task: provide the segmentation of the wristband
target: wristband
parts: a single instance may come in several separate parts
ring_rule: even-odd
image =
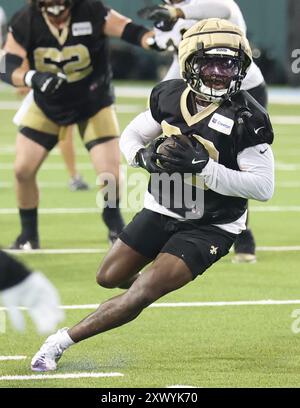
[[[136,23],[129,22],[125,27],[123,32],[120,38],[134,45],[141,46],[141,42],[142,38],[145,34],[149,32],[149,30],[143,26],[135,24]]]
[[[36,72],[35,70],[30,70],[29,72],[28,70],[24,76],[24,83],[27,87],[32,88],[32,79]]]

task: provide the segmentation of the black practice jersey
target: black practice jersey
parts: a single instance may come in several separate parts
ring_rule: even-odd
[[[58,30],[50,24],[47,18],[33,5],[27,5],[14,16],[10,24],[10,29],[16,41],[26,49],[31,69],[43,72],[64,73],[67,77],[67,82],[54,95],[46,96],[39,92],[35,91],[34,96],[36,102],[48,118],[61,125],[76,123],[94,116],[101,108],[111,105],[114,101],[114,94],[111,82],[111,69],[109,60],[108,39],[103,32],[103,28],[108,10],[100,1],[92,0],[84,0],[79,2],[72,8],[69,25],[63,30]]]
[[[175,79],[158,84],[153,90],[150,99],[150,107],[153,118],[162,126],[163,133],[168,136],[175,134],[184,134],[188,136],[197,135],[198,140],[203,144],[208,151],[211,158],[230,169],[240,170],[237,161],[238,153],[249,147],[264,143],[273,143],[273,131],[267,112],[247,91],[241,91],[219,104],[212,104],[198,113],[194,92],[190,91],[184,81]],[[184,217],[189,212],[204,214],[196,222],[203,224],[223,224],[233,222],[242,216],[247,207],[247,200],[242,198],[227,196],[217,193],[202,186],[204,197],[204,204],[198,208],[189,208],[188,204],[183,205],[182,208],[177,208],[176,199],[172,200],[165,199],[163,188],[150,181],[148,190],[159,203],[165,206],[166,201],[171,203],[167,208]],[[190,183],[192,191],[191,196],[195,198],[195,189],[201,188]],[[250,118],[248,122],[242,119],[243,114]]]

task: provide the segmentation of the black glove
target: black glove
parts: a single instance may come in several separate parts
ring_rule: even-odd
[[[145,169],[150,173],[162,173],[163,169],[157,165],[157,160],[161,158],[161,155],[157,153],[157,149],[160,144],[167,138],[165,137],[159,137],[151,142],[146,148],[143,148],[138,151],[135,157],[135,162],[141,167]]]
[[[56,74],[48,72],[30,71],[25,75],[24,81],[27,86],[46,95],[51,95],[55,93],[61,86],[66,80],[66,76],[61,73]]]
[[[169,172],[188,173],[196,174],[197,173],[201,173],[203,169],[209,161],[209,155],[207,151],[203,145],[195,139],[195,142],[191,143],[193,142],[186,136],[182,135],[180,137],[176,136],[172,136],[175,143],[174,147],[168,146],[165,147],[169,154],[168,156],[160,155],[159,159],[164,169]]]
[[[173,21],[178,19],[177,15],[177,11],[175,7],[169,6],[153,6],[151,7],[147,7],[142,9],[138,11],[138,16],[144,19],[146,19],[151,20],[156,22],[161,21]]]
[[[248,139],[250,139],[250,145],[265,143],[271,144],[273,143],[274,135],[271,123],[268,114],[264,112],[257,109],[253,112],[246,108],[243,108],[238,113],[238,119],[243,122],[248,134]]]

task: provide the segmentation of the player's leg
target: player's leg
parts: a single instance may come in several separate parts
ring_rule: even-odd
[[[11,249],[39,249],[38,218],[39,192],[36,177],[38,170],[52,148],[57,144],[59,127],[52,122],[48,120],[33,102],[22,121],[21,130],[17,137],[16,147],[15,170],[16,192],[21,225],[21,233],[12,246]]]
[[[32,370],[37,371],[46,371],[56,369],[56,363],[65,349],[76,343],[100,333],[113,329],[129,322],[134,319],[148,306],[163,296],[186,285],[222,257],[227,254],[234,241],[236,236],[220,229],[210,226],[196,228],[171,220],[166,216],[153,217],[153,228],[158,232],[157,224],[160,224],[161,235],[165,235],[165,243],[155,260],[138,278],[126,292],[107,301],[99,306],[97,310],[71,329],[62,330],[49,338],[32,360]],[[127,235],[136,245],[141,244],[137,240],[138,225]],[[104,261],[98,275],[107,274],[107,265]],[[152,243],[151,236],[144,235],[144,242]],[[123,263],[115,266],[121,269],[128,259]],[[143,221],[140,215],[136,221]],[[152,220],[148,216],[148,221]]]
[[[249,208],[246,222],[247,228],[240,234],[238,236],[234,245],[235,255],[233,259],[234,263],[256,263],[256,245],[254,236],[252,231],[249,227]],[[256,87],[248,90],[248,91],[266,110],[268,105],[268,97],[267,88],[265,83],[264,83]]]
[[[115,297],[100,305],[96,312],[92,314],[68,331],[70,338],[76,343],[97,334],[113,329],[129,322],[134,319],[148,306],[163,296],[182,287],[194,279],[192,273],[184,261],[173,255],[166,253],[159,255],[151,266],[146,269],[125,293]]]
[[[76,343],[101,333],[123,325],[133,320],[148,306],[164,295],[180,288],[190,282],[193,278],[191,271],[183,261],[174,255],[166,254],[161,254],[149,268],[138,277],[129,290],[118,296],[112,298],[100,305],[98,309],[79,323],[69,330],[63,329],[48,338],[37,354],[32,359],[31,366],[33,371],[44,371],[55,370],[57,366],[57,362],[67,348]]]
[[[15,172],[16,192],[21,224],[21,233],[11,248],[14,249],[39,249],[38,219],[37,211],[39,203],[39,191],[36,178],[37,171],[49,153],[44,147],[29,139],[21,133],[17,134],[16,149],[16,156],[14,168]]]
[[[115,110],[112,105],[101,110],[92,118],[86,122],[79,125],[79,129],[85,145],[88,150],[98,178],[98,183],[100,187],[104,192],[104,198],[105,204],[102,216],[105,223],[109,231],[109,239],[113,244],[124,227],[124,222],[120,210],[121,187],[120,170],[121,156],[119,146],[119,141],[118,137],[120,132]],[[112,187],[109,195],[107,193],[106,188],[108,184]]]
[[[78,172],[76,164],[76,155],[73,137],[74,126],[68,126],[65,130],[64,137],[60,139],[59,143],[59,147],[64,161],[68,172],[70,177],[69,187],[71,191],[80,191],[89,189],[89,185],[83,180],[81,176]]]

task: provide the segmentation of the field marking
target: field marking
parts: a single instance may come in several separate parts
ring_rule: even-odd
[[[279,125],[299,125],[300,123],[300,116],[279,116],[273,115],[275,116],[271,116],[271,120],[272,124]]]
[[[292,88],[280,88],[268,87],[268,97],[270,104],[286,104],[291,105],[300,103],[300,93],[298,89]],[[148,85],[144,84],[139,84],[138,82],[135,84],[126,85],[125,81],[123,85],[121,84],[116,84],[115,89],[117,97],[130,98],[130,99],[139,98],[148,98],[154,86],[155,86],[155,82],[153,80],[153,84]],[[1,83],[0,86],[0,90],[6,92],[10,95],[15,95],[14,90],[8,85]]]
[[[27,359],[27,356],[0,356],[0,361],[16,361],[23,360]]]
[[[276,125],[300,125],[300,116],[292,115],[272,115],[271,118],[272,123]],[[147,109],[146,102],[145,105],[125,104],[117,104],[116,107],[117,114],[137,114]],[[15,111],[19,109],[23,101],[8,101],[2,100],[4,101],[0,101],[0,111]],[[148,95],[144,94],[141,96],[146,99],[151,93],[147,91]],[[124,96],[128,97],[131,95],[125,95]],[[140,96],[132,96],[135,98]],[[121,94],[117,96],[122,96]]]
[[[79,254],[103,254],[108,252],[109,248],[105,249],[103,248],[101,249],[49,249],[41,250],[27,251],[9,250],[5,250],[5,252],[15,255],[27,255],[25,254],[32,255],[68,255],[68,254],[72,255]]]
[[[65,170],[66,168],[64,163],[44,163],[41,168],[43,170],[52,171]],[[77,163],[76,166],[79,170],[92,170],[94,171],[91,163],[87,162],[86,163],[80,162],[82,163]],[[1,164],[0,165],[0,170],[13,170],[14,165],[12,164],[14,163],[3,163]]]
[[[288,172],[296,171],[300,170],[300,164],[296,163],[285,163],[277,162],[275,165],[275,169],[278,171],[290,171]],[[48,163],[46,162],[42,164],[41,170],[54,171],[65,170],[65,164],[63,163]],[[78,162],[76,165],[79,170],[89,170],[94,171],[91,163],[89,162]],[[13,170],[14,166],[13,163],[1,163],[0,166],[0,170]]]
[[[52,375],[48,374],[44,375],[45,374],[35,375],[23,375],[10,376],[12,375],[4,376],[0,376],[0,381],[24,381],[37,380],[66,379],[70,379],[93,378],[97,378],[118,377],[122,377],[125,375],[124,374],[116,372],[111,372],[113,373],[84,373],[56,374]]]
[[[275,166],[275,169],[278,171],[296,171],[300,170],[300,165],[296,163],[283,163],[277,162]]]
[[[43,208],[39,209],[39,214],[50,215],[59,215],[88,214],[98,214],[101,210],[101,208],[94,208]],[[265,206],[251,206],[250,209],[251,212],[267,213],[272,212],[300,212],[300,206]],[[20,212],[16,209],[12,208],[2,208],[0,211],[0,215],[16,215]],[[127,208],[123,208],[121,204],[121,210],[126,211],[130,210],[131,213],[133,210]]]
[[[147,307],[149,308],[190,308],[213,307],[226,307],[249,306],[262,306],[285,305],[300,305],[300,299],[290,300],[280,300],[267,299],[263,300],[252,300],[230,301],[218,301],[196,302],[178,302],[158,303],[154,303]],[[61,309],[66,310],[94,310],[98,308],[100,304],[87,304],[83,305],[66,305],[60,306]],[[4,307],[0,307],[0,311],[5,311],[8,310]],[[19,307],[20,310],[27,310],[27,308],[23,307]]]
[[[116,108],[117,113],[123,114],[132,113],[137,113],[147,109],[147,105],[142,105],[127,104],[129,105],[122,104],[118,104],[117,103]],[[0,101],[0,110],[3,111],[12,111],[17,110],[21,107],[22,101],[8,101],[2,100],[4,101]]]
[[[5,252],[15,255],[19,255],[23,256],[24,255],[69,255],[92,254],[105,254],[110,248],[90,248],[70,249],[43,249],[31,251],[5,250]],[[300,251],[300,246],[262,246],[255,249],[259,252],[296,252]]]
[[[190,385],[183,385],[178,384],[174,385],[166,386],[166,388],[176,388],[174,389],[179,388],[200,388],[202,387],[198,387]]]
[[[68,182],[38,182],[38,184],[39,188],[48,189],[68,189]],[[291,181],[293,182],[277,182],[276,185],[276,189],[280,188],[289,189],[295,189],[300,187],[300,182],[296,181],[295,182]],[[14,188],[14,183],[12,182],[0,182],[0,188]],[[98,185],[94,185],[90,184],[90,190],[96,189]]]
[[[54,182],[38,182],[38,186],[41,188],[46,189],[63,189],[67,190],[69,189],[68,182],[64,183]],[[12,182],[0,182],[0,188],[12,188],[14,187],[14,183]]]

